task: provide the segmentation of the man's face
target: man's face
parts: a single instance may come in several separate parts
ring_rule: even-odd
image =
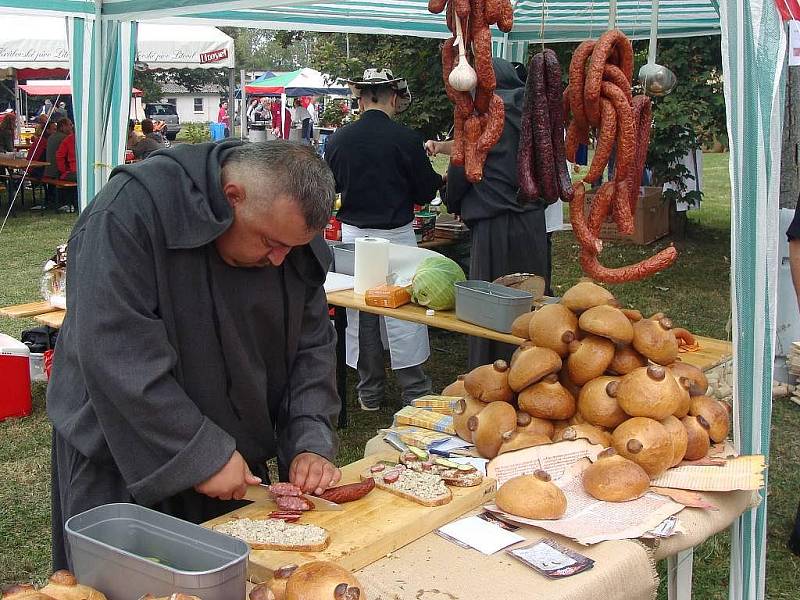
[[[308,244],[318,232],[309,230],[297,202],[287,196],[277,197],[268,202],[258,198],[248,198],[243,188],[231,183],[225,185],[225,193],[234,212],[233,222],[229,229],[215,241],[216,247],[222,259],[228,264],[235,267],[252,267],[279,266],[293,247]]]

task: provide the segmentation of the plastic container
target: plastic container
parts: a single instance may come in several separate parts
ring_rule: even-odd
[[[519,316],[531,310],[533,296],[528,292],[478,280],[469,280],[455,283],[456,291],[455,297],[456,305],[456,315],[458,319],[497,331],[510,334],[513,321]]]
[[[214,141],[225,139],[225,124],[217,122],[211,122],[209,125],[209,130],[211,138]]]
[[[30,374],[30,378],[32,382],[37,381],[42,382],[46,382],[48,378],[45,372],[44,365],[44,353],[31,353],[29,366]]]
[[[244,598],[249,547],[242,541],[138,505],[123,503],[100,505],[66,520],[65,529],[71,552],[74,574],[80,582],[97,589],[113,600],[138,600],[145,592],[162,597],[178,592],[199,596],[205,600],[227,600]]]
[[[333,246],[334,256],[335,272],[348,275],[354,275],[355,253],[355,243],[341,243]]]
[[[12,417],[23,417],[29,415],[32,409],[29,359],[30,351],[26,345],[10,336],[0,333],[0,383],[0,420]]]

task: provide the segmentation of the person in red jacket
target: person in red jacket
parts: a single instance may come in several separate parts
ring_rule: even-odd
[[[61,143],[56,154],[56,163],[59,171],[60,179],[73,181],[77,181],[77,171],[75,141],[74,131],[64,139]]]
[[[276,136],[283,139],[288,139],[291,126],[292,118],[291,113],[287,107],[284,112],[283,126],[281,130],[281,101],[273,101],[271,105],[271,111],[273,130]]]

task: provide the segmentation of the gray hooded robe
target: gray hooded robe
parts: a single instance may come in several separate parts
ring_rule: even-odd
[[[232,212],[220,186],[220,172],[226,152],[242,142],[229,141],[218,144],[182,145],[155,153],[146,162],[118,168],[76,224],[68,245],[67,315],[57,344],[46,406],[53,425],[53,561],[56,569],[69,567],[63,543],[63,522],[72,515],[105,502],[136,502],[197,523],[238,507],[237,502],[213,500],[192,489],[225,465],[236,448],[256,475],[266,478],[265,461],[277,455],[282,479],[286,479],[290,460],[305,450],[333,460],[338,442],[333,426],[340,406],[335,389],[335,334],[330,322],[323,286],[330,254],[322,238],[292,250],[281,267],[233,268],[222,262],[213,243],[232,223]]]

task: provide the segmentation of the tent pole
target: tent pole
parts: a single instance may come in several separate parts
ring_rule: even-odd
[[[617,0],[609,0],[609,29],[616,29],[617,11]]]
[[[247,117],[248,106],[245,88],[245,70],[240,68],[240,139],[244,139],[249,134],[248,127],[249,125]]]
[[[233,138],[235,130],[235,116],[236,112],[235,107],[235,71],[233,67],[228,69],[229,80],[228,85],[229,85],[228,98],[229,111],[230,135]],[[241,120],[241,109],[240,111],[240,122]]]
[[[283,138],[285,127],[285,116],[287,97],[286,97],[285,90],[281,95],[281,114],[280,123],[281,121],[280,137]]]

